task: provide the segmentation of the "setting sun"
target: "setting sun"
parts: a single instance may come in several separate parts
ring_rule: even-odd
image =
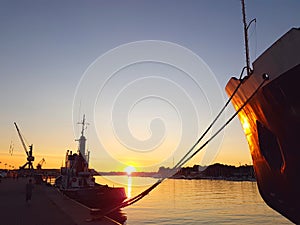
[[[132,172],[136,172],[136,169],[132,166],[130,165],[125,168],[125,172],[126,172],[128,176],[131,175]]]

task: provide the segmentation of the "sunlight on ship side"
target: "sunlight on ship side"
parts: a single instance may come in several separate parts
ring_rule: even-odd
[[[253,158],[255,154],[256,156],[254,157],[260,157],[256,154],[260,154],[259,153],[255,151],[256,140],[254,139],[258,138],[254,135],[252,135],[256,132],[252,129],[256,129],[256,124],[257,118],[256,116],[251,109],[246,107],[239,115],[240,121],[244,132],[248,143],[249,149],[252,155]]]
[[[246,116],[244,115],[239,116],[241,117],[241,121],[244,132],[246,135],[247,137],[251,132],[251,130],[249,122]]]
[[[243,130],[245,134],[250,150],[251,151],[252,151],[254,147],[253,142],[253,138],[251,130],[251,120],[250,122],[245,112],[243,112],[239,114],[239,116]]]

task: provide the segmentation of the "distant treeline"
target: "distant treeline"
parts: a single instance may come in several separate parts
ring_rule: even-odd
[[[206,167],[205,166],[195,165],[192,167],[184,167],[177,171],[172,177],[177,179],[181,178],[186,179],[219,179],[240,180],[255,180],[255,176],[254,172],[253,167],[252,165],[246,165],[240,166],[238,167],[229,165],[225,165],[218,163],[214,164]],[[158,172],[162,177],[170,172],[171,168],[160,167]]]
[[[195,165],[192,167],[183,167],[177,171],[173,172],[171,168],[162,167],[161,166],[157,172],[132,172],[131,176],[148,177],[154,177],[158,178],[163,177],[168,177],[176,179],[214,179],[237,180],[255,180],[255,176],[254,171],[252,165],[243,165],[238,167],[229,165],[225,165],[218,163],[209,166],[205,166]],[[94,175],[112,176],[114,175],[118,176],[123,175],[127,175],[127,172],[99,172]]]

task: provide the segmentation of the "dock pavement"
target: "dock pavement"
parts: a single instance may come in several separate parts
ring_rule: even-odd
[[[83,206],[63,195],[55,188],[49,185],[43,184],[34,184],[31,202],[26,204],[25,197],[25,187],[29,178],[20,178],[16,179],[10,178],[3,178],[0,183],[0,225],[114,225],[119,224],[107,218],[101,218],[103,219],[88,222],[87,219],[93,218],[89,209]]]

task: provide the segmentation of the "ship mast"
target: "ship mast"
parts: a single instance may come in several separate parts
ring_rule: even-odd
[[[250,66],[249,47],[248,44],[248,29],[252,22],[256,21],[256,19],[251,20],[249,24],[247,24],[246,17],[245,7],[245,3],[244,0],[241,0],[242,6],[243,23],[244,27],[244,40],[245,44],[246,58],[246,64],[247,76],[248,76],[252,74],[252,70]]]
[[[86,155],[86,140],[87,140],[85,136],[84,137],[84,132],[86,129],[86,125],[87,127],[88,123],[86,123],[85,119],[85,115],[83,115],[83,119],[82,122],[77,123],[82,125],[81,135],[80,138],[75,141],[78,141],[79,143],[79,148],[78,150],[81,154],[82,156],[86,161],[88,165],[88,161]]]

